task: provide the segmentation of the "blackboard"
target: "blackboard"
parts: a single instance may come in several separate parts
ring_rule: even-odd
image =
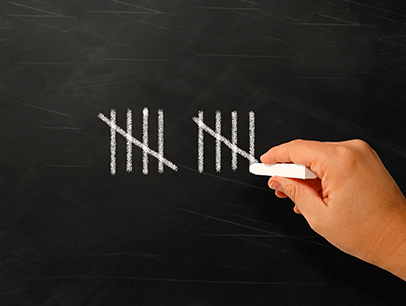
[[[0,35],[1,104],[0,109],[0,300],[2,305],[385,305],[404,300],[404,282],[388,273],[339,251],[311,230],[302,216],[293,214],[290,200],[277,199],[267,185],[267,179],[248,174],[249,160],[225,144],[227,140],[257,158],[272,146],[297,138],[335,141],[360,138],[368,142],[377,152],[402,190],[406,187],[405,89],[406,8],[403,1],[332,0],[328,1],[186,0],[14,0],[1,2]],[[222,136],[222,141],[210,134],[208,128]]]

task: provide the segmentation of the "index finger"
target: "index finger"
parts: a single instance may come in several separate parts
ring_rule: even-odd
[[[300,140],[299,139],[273,147],[260,157],[262,163],[266,164],[287,163],[292,163],[304,165],[313,171],[318,177],[322,177],[325,171],[323,165],[325,165],[331,155],[333,146],[330,144],[316,141]]]

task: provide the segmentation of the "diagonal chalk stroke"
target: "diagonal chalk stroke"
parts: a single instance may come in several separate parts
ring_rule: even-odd
[[[161,163],[165,165],[175,171],[178,171],[178,166],[177,166],[173,163],[167,159],[161,154],[151,149],[146,145],[142,142],[133,137],[132,135],[116,125],[115,115],[113,117],[112,119],[107,118],[104,114],[100,113],[99,112],[98,117],[100,119],[108,125],[111,129],[111,135],[112,135],[116,132],[118,133],[127,139],[127,140],[143,150],[143,152],[145,152],[150,155],[154,157]],[[115,113],[116,112],[111,112],[115,114]]]
[[[194,122],[198,125],[199,129],[199,148],[201,149],[203,145],[203,136],[202,131],[205,131],[217,140],[223,142],[230,150],[239,154],[250,161],[250,163],[254,163],[259,162],[254,156],[250,154],[254,152],[253,146],[250,146],[250,152],[248,153],[240,148],[235,144],[237,140],[233,139],[233,143],[219,133],[208,127],[203,121],[203,112],[199,112],[199,116],[192,118]],[[254,131],[254,115],[250,115],[250,140],[253,141],[254,139],[253,135],[251,135]],[[203,169],[202,162],[202,157],[199,153],[199,170],[201,173]],[[236,121],[236,116],[235,119]]]

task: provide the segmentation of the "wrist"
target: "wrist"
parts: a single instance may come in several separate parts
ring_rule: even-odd
[[[381,267],[386,270],[406,281],[406,236],[403,241],[389,257],[388,257],[386,262]]]
[[[386,255],[383,259],[382,264],[377,265],[406,281],[406,213],[404,210],[403,213],[398,215],[396,219],[391,225],[390,232],[387,233],[387,238],[388,242],[386,245]]]

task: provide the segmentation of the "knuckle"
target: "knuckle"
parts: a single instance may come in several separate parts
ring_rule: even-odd
[[[358,150],[362,152],[366,152],[371,151],[371,148],[368,143],[360,139],[355,139],[351,141],[350,140],[351,145],[357,150]]]
[[[374,153],[374,150],[370,147],[368,143],[359,139],[355,139],[344,143],[337,144],[335,148],[335,154],[341,168],[347,169],[351,169],[351,167],[354,167],[361,162],[367,157]]]
[[[292,140],[291,143],[294,144],[301,144],[305,142],[305,140],[301,139],[294,139],[296,140]]]
[[[348,159],[354,159],[356,156],[356,152],[352,146],[344,145],[345,144],[340,144],[335,147],[335,153],[338,157]]]

